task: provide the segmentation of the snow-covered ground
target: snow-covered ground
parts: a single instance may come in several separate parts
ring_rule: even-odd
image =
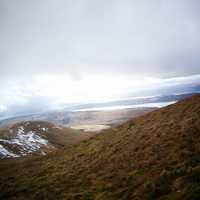
[[[41,147],[46,146],[48,145],[48,141],[40,137],[37,132],[31,131],[25,132],[24,127],[22,126],[18,128],[16,137],[14,138],[9,140],[5,139],[0,139],[1,144],[0,149],[0,157],[1,155],[4,157],[18,157],[23,155],[27,155],[29,153],[39,150]],[[17,146],[18,150],[19,148],[19,152],[18,154],[14,154],[14,153],[7,150],[3,145],[4,144],[11,144]],[[42,130],[44,131],[47,129],[45,128]],[[42,152],[40,153],[44,154],[44,152]]]
[[[10,152],[6,149],[0,144],[0,155],[3,157],[19,157],[19,155],[15,154]]]

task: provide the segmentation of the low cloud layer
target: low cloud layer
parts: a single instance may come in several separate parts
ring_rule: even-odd
[[[144,96],[149,96],[164,95],[196,92],[200,92],[200,75],[196,75],[183,77],[169,78],[166,79],[145,77],[141,79],[130,78],[118,76],[119,77],[93,76],[91,78],[79,80],[71,80],[62,75],[46,76],[41,76],[41,75],[36,78],[21,82],[10,81],[9,87],[4,86],[0,92],[1,99],[0,102],[0,118],[29,114],[34,113],[39,113],[53,110],[57,110],[69,107],[73,105],[82,104],[112,101],[122,99],[126,99]]]

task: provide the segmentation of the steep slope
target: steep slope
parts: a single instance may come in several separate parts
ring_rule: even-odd
[[[88,138],[90,134],[72,130],[73,129],[58,127],[51,123],[43,121],[27,121],[23,122],[20,122],[0,129],[0,158],[5,158],[9,157],[11,158],[25,156],[31,154],[40,154],[45,155],[50,152],[65,146],[68,146],[80,141]]]
[[[169,199],[192,200],[196,200],[200,199],[200,94],[170,106],[158,110],[137,118],[115,128],[106,130],[90,139],[65,150],[51,154],[45,157],[29,158],[22,160],[2,160],[0,166],[0,199],[71,199],[101,199],[110,200],[114,199],[125,200],[133,199],[140,200],[153,199],[165,200]]]

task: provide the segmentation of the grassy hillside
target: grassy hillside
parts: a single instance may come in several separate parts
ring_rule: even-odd
[[[115,128],[106,130],[90,139],[74,146],[61,151],[50,154],[44,157],[39,157],[11,160],[2,160],[0,164],[0,199],[43,199],[102,200],[128,200],[132,199],[139,200],[200,200],[200,94],[189,99],[184,100],[176,104],[152,112],[132,120]]]

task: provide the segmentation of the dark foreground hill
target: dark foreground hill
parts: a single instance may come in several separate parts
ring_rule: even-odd
[[[112,200],[116,199],[123,200],[148,200],[152,199],[167,200],[200,200],[200,94],[173,105],[158,110],[137,118],[115,128],[106,130],[90,139],[65,150],[50,154],[44,157],[40,157],[11,160],[2,160],[0,164],[0,199],[48,199],[97,200]]]

